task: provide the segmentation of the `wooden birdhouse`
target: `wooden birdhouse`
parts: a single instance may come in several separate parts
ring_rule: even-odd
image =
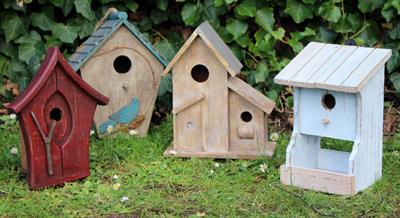
[[[275,143],[268,142],[268,117],[276,104],[236,76],[240,72],[242,65],[214,30],[209,23],[203,22],[194,32],[166,68],[164,74],[172,70],[173,94],[173,110],[174,142],[163,154],[184,157],[227,158],[255,158],[259,156],[272,156],[275,149]]]
[[[381,177],[382,173],[383,102],[384,98],[384,65],[391,55],[391,50],[385,49],[319,43],[311,42],[275,77],[275,83],[293,86],[294,108],[294,126],[292,136],[286,151],[286,164],[281,166],[281,182],[288,185],[341,195],[352,195],[368,187]],[[321,141],[323,137],[339,140],[351,141],[353,147],[350,152],[321,148]]]
[[[69,62],[75,71],[79,71],[83,79],[92,86],[110,98],[109,104],[105,107],[101,107],[97,108],[94,118],[94,122],[97,132],[100,137],[117,130],[135,130],[139,136],[146,136],[149,127],[157,94],[162,72],[167,62],[152,46],[150,42],[137,30],[135,26],[128,22],[126,12],[111,11],[111,13],[105,17],[98,27],[69,60]]]
[[[26,155],[28,166],[28,182],[31,189],[35,189],[60,184],[89,176],[89,138],[93,117],[97,104],[104,105],[108,104],[108,98],[99,93],[80,78],[63,57],[58,48],[50,48],[47,55],[40,68],[24,92],[8,106],[10,110],[17,114],[21,129],[22,135],[22,143]]]

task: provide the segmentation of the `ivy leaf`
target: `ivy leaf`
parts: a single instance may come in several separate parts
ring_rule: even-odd
[[[363,23],[362,17],[358,14],[354,13],[349,13],[347,16],[347,20],[348,20],[352,27],[352,32],[355,32],[361,28]]]
[[[345,33],[352,32],[352,26],[348,19],[346,15],[345,15],[341,17],[337,23],[333,23],[331,26],[334,31],[341,33]]]
[[[138,3],[137,3],[133,1],[125,1],[125,5],[130,11],[135,12],[136,12],[139,7]]]
[[[239,0],[225,0],[225,3],[228,5],[238,1]]]
[[[242,3],[235,7],[235,11],[238,15],[248,17],[254,17],[256,14],[257,10],[256,5],[256,1],[254,0],[246,0],[242,2]]]
[[[181,14],[183,20],[186,25],[194,25],[200,20],[201,16],[201,10],[202,12],[200,5],[199,8],[196,4],[192,3],[185,3],[185,4],[182,9]]]
[[[394,28],[392,30],[388,31],[388,33],[391,39],[395,40],[400,39],[400,22],[396,22],[396,24]]]
[[[339,8],[335,5],[334,5],[330,2],[325,2],[320,6],[318,10],[318,14],[323,18],[327,20],[335,23],[339,20],[341,16],[341,12]]]
[[[55,6],[61,8],[64,4],[64,0],[47,0]]]
[[[214,4],[216,7],[220,7],[220,6],[224,5],[225,1],[223,0],[214,0]]]
[[[165,11],[167,9],[168,5],[168,0],[156,0],[156,4],[159,9]]]
[[[25,42],[19,45],[18,50],[18,58],[28,64],[30,63],[33,58],[34,62],[38,62],[42,57],[45,53],[45,47],[43,42],[39,41],[35,41],[31,40],[33,41]]]
[[[387,68],[389,73],[392,73],[396,68],[400,66],[400,53],[398,48],[394,48],[393,50],[392,48],[392,55],[387,64]]]
[[[269,73],[268,65],[264,62],[262,61],[257,63],[255,74],[255,82],[258,83],[265,82],[266,78],[268,77]]]
[[[32,25],[38,27],[42,30],[47,31],[51,30],[52,26],[54,23],[54,21],[45,13],[39,12],[41,13],[36,12],[34,13],[32,13],[31,17],[32,21]]]
[[[290,15],[297,24],[298,24],[309,18],[313,18],[313,16],[314,6],[312,5],[304,4],[299,2],[295,0],[288,0],[284,12]]]
[[[239,45],[244,48],[248,47],[248,46],[252,41],[250,37],[249,38],[249,34],[243,34],[243,35],[239,37],[239,38],[235,40],[237,43]]]
[[[292,49],[295,53],[299,53],[304,47],[304,46],[299,40],[295,38],[292,38],[287,41],[287,42]]]
[[[282,40],[285,34],[285,30],[281,27],[280,27],[276,30],[271,32],[271,34],[274,38],[278,40]]]
[[[230,19],[227,24],[226,27],[227,31],[235,38],[233,39],[237,39],[244,34],[247,30],[248,26],[247,22],[246,22],[242,20],[234,19]]]
[[[74,3],[76,11],[84,17],[89,20],[93,20],[95,17],[95,15],[91,8],[91,0],[75,0]]]
[[[322,26],[321,25],[318,29],[316,37],[316,40],[319,41],[327,43],[333,43],[337,36],[337,33],[326,27]]]
[[[77,37],[77,35],[78,37],[77,28],[73,26],[69,26],[59,23],[55,23],[57,24],[53,25],[52,33],[59,39],[63,42],[72,44]]]
[[[256,23],[260,25],[263,29],[267,31],[271,31],[275,22],[275,21],[272,8],[271,8],[266,7],[261,9],[256,12]]]
[[[25,34],[27,31],[25,26],[21,18],[15,13],[7,13],[2,17],[1,22],[1,26],[4,31],[4,34],[7,42],[9,42],[15,39],[19,36]]]
[[[72,9],[74,4],[73,0],[63,0],[65,1],[63,6],[62,9],[64,16],[66,16],[70,13]]]
[[[359,0],[358,3],[358,8],[359,8],[361,12],[365,13],[374,11],[376,9],[381,8],[384,3],[384,0]]]
[[[371,20],[368,20],[364,22],[365,29],[364,27],[363,31],[359,34],[359,36],[364,42],[366,46],[370,46],[371,47],[375,45],[379,40],[379,26],[375,21]]]
[[[172,78],[171,74],[168,74],[168,75],[164,77],[161,79],[158,91],[157,96],[164,96],[165,94],[169,92],[172,93]]]
[[[153,46],[163,55],[163,57],[170,61],[174,56],[176,52],[175,52],[174,48],[171,43],[170,43],[168,39],[163,39],[159,41]]]
[[[396,0],[388,0],[390,1],[386,1],[386,2],[384,5],[382,11],[381,9],[381,14],[385,19],[388,22],[395,18],[396,14],[396,9],[397,11],[397,15],[400,15],[400,1]]]
[[[230,49],[239,60],[241,61],[246,57],[246,53],[245,50],[244,50],[238,46],[234,45],[233,45],[229,47],[231,48]]]
[[[390,75],[390,81],[392,82],[393,86],[394,87],[396,91],[400,91],[400,73],[398,72],[396,72]]]
[[[168,20],[168,13],[166,11],[162,11],[156,8],[157,9],[153,9],[150,14],[150,17],[153,22],[153,23],[157,25],[162,23],[163,22]]]

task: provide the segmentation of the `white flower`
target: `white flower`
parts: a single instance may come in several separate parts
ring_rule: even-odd
[[[120,198],[120,202],[123,203],[128,201],[130,199],[126,196],[124,196]]]
[[[129,131],[129,135],[137,135],[138,134],[137,131],[132,129],[132,130]]]
[[[16,0],[16,4],[20,7],[22,8],[24,5],[24,1],[22,0]]]
[[[210,172],[210,174],[214,174],[214,170],[211,169]]]
[[[176,150],[172,150],[171,149],[170,154],[175,155],[177,154]]]
[[[260,171],[264,173],[265,173],[268,168],[268,165],[266,164],[260,164]]]
[[[114,189],[112,190],[119,190],[121,186],[120,183],[115,183],[117,184],[113,184],[112,188]]]
[[[10,149],[10,152],[15,155],[18,154],[18,149],[15,147],[14,147]]]
[[[204,212],[197,212],[196,215],[198,217],[203,217],[207,214]]]
[[[10,113],[9,118],[13,120],[16,119],[16,114],[11,114]]]
[[[117,180],[119,178],[118,175],[114,175],[113,178],[115,180]]]
[[[93,130],[90,131],[90,136],[94,135],[95,133],[95,131]]]
[[[400,153],[396,150],[397,151],[393,151],[393,155],[395,156],[399,156]]]
[[[276,142],[279,138],[279,134],[275,132],[276,133],[271,133],[270,137],[271,141]]]
[[[113,131],[113,126],[111,125],[110,124],[107,128],[107,132],[110,133]]]
[[[220,164],[219,163],[215,163],[214,165],[216,168],[220,167]]]

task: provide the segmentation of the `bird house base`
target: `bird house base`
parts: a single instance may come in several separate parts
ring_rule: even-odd
[[[349,175],[345,174],[332,172],[324,170],[296,167],[285,165],[280,166],[280,179],[282,184],[295,186],[300,188],[313,190],[332,194],[343,195],[356,195],[355,178],[353,175]]]
[[[221,152],[199,151],[187,151],[174,149],[174,147],[172,143],[164,152],[164,156],[187,157],[185,158],[195,157],[200,158],[223,159],[256,159],[260,157],[272,157],[274,153],[276,147],[276,143],[274,142],[268,142],[265,150],[263,151],[235,151]]]

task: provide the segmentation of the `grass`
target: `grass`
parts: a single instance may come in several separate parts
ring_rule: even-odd
[[[10,217],[19,216],[45,217],[52,216],[92,216],[162,216],[195,217],[199,216],[252,217],[266,216],[279,217],[283,216],[287,217],[302,216],[308,217],[331,216],[350,217],[367,216],[400,216],[400,137],[385,140],[383,163],[383,178],[370,188],[352,197],[337,196],[284,186],[279,183],[279,166],[285,161],[285,150],[289,137],[288,133],[281,134],[274,159],[259,159],[250,161],[240,160],[218,160],[167,158],[162,156],[163,151],[172,142],[172,123],[170,119],[161,125],[152,127],[148,138],[137,138],[122,134],[102,140],[91,138],[91,176],[84,180],[65,184],[61,187],[44,189],[40,191],[29,191],[25,176],[21,173],[19,155],[11,154],[10,149],[19,145],[19,136],[14,123],[3,125],[0,134],[0,216]],[[268,164],[266,173],[260,171],[260,164]],[[119,190],[113,190],[113,184],[121,183]],[[119,202],[124,195],[130,199],[125,202]],[[114,180],[113,175],[118,175],[118,179]]]

